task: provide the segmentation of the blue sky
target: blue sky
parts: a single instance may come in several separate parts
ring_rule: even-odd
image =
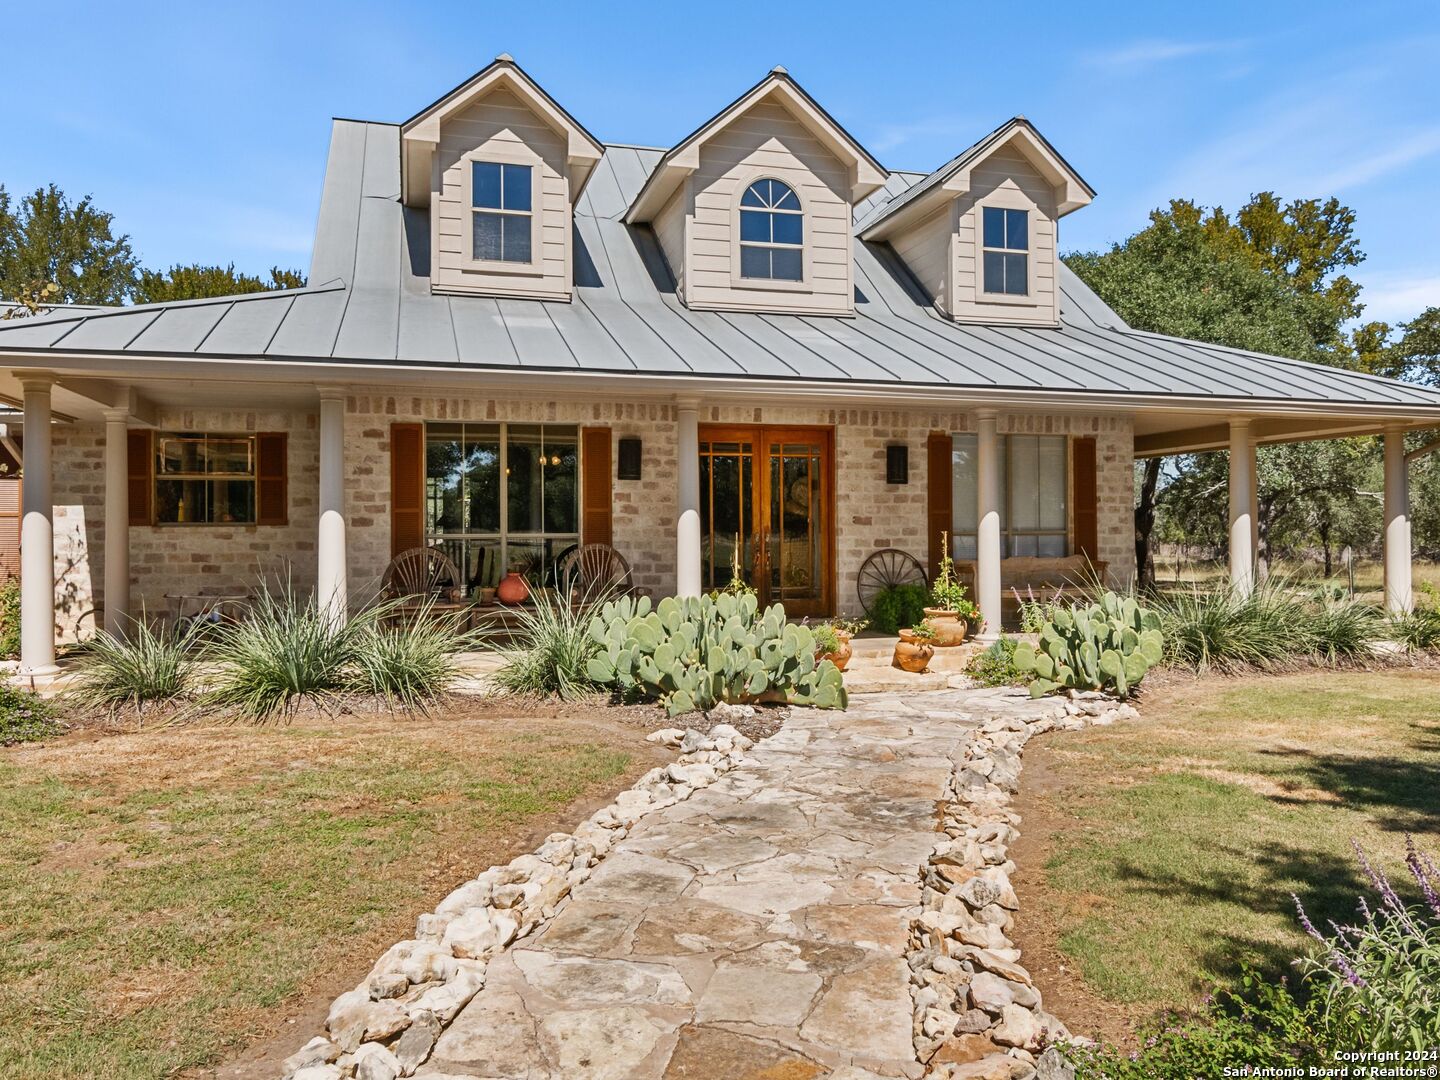
[[[58,32],[39,31],[24,48],[12,34],[0,72],[0,99],[8,103],[0,151],[0,181],[14,194],[51,181],[112,211],[146,264],[234,262],[244,270],[307,265],[332,116],[401,121],[506,50],[601,139],[664,146],[687,133],[777,63],[782,65],[891,168],[930,169],[1013,113],[1029,116],[1100,194],[1061,226],[1064,249],[1103,247],[1142,227],[1148,210],[1175,195],[1235,208],[1253,191],[1272,189],[1287,197],[1337,195],[1357,210],[1367,316],[1398,321],[1440,302],[1440,220],[1436,197],[1440,150],[1440,5],[1347,2],[1090,5],[769,3],[711,6],[697,19],[676,4],[262,3],[69,4]]]

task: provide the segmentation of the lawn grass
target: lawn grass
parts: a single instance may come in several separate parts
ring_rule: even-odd
[[[467,877],[534,844],[532,833],[573,825],[584,814],[570,804],[602,798],[652,763],[637,727],[521,718],[508,722],[345,717],[282,728],[173,731],[61,741],[0,751],[0,1036],[0,1073],[7,1077],[153,1078],[213,1062],[236,1049],[246,1033],[274,1031],[279,1013],[339,974],[359,977],[379,950],[411,931],[414,917]]]
[[[1245,963],[1279,976],[1306,947],[1290,894],[1298,895],[1319,925],[1328,917],[1348,921],[1364,888],[1350,842],[1354,838],[1401,879],[1405,832],[1433,851],[1440,848],[1440,673],[1406,670],[1174,682],[1141,701],[1141,719],[1053,738],[1028,750],[1020,803],[1028,828],[1044,827],[1048,859],[1022,895],[1022,922],[1049,928],[1024,946],[1058,953],[1059,968],[1079,973],[1081,987],[1070,997],[1093,995],[1098,1012],[1119,1011],[1133,1022],[1165,1007],[1186,1007],[1216,984],[1232,984]]]

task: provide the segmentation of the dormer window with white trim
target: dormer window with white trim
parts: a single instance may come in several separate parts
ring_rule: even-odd
[[[740,201],[740,273],[742,278],[797,282],[803,279],[804,223],[803,208],[794,190],[779,180],[764,178],[750,184]]]
[[[471,166],[472,260],[479,262],[496,262],[529,265],[533,260],[535,221],[534,166],[483,160],[473,160]]]
[[[1018,296],[1028,296],[1029,226],[1029,211],[991,206],[984,206],[983,212],[983,288],[985,293]]]

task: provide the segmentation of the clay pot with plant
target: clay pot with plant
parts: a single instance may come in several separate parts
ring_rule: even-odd
[[[936,631],[932,624],[927,619],[908,629],[899,630],[900,640],[896,643],[892,666],[911,673],[921,673],[926,670],[934,654]]]
[[[816,662],[828,659],[841,671],[845,670],[853,654],[849,634],[841,632],[834,626],[828,623],[821,623],[813,628],[816,645]]]
[[[929,591],[932,605],[924,609],[926,620],[934,629],[936,647],[954,647],[962,644],[978,618],[979,611],[966,595],[966,590],[955,575],[954,563],[948,552],[948,533],[941,533],[942,550],[937,576]]]

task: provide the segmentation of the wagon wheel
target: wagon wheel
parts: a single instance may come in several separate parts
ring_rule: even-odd
[[[867,616],[871,616],[871,606],[876,596],[886,589],[903,584],[927,585],[927,579],[923,566],[913,555],[899,549],[887,548],[872,553],[861,565],[857,579],[857,590],[860,602]]]

